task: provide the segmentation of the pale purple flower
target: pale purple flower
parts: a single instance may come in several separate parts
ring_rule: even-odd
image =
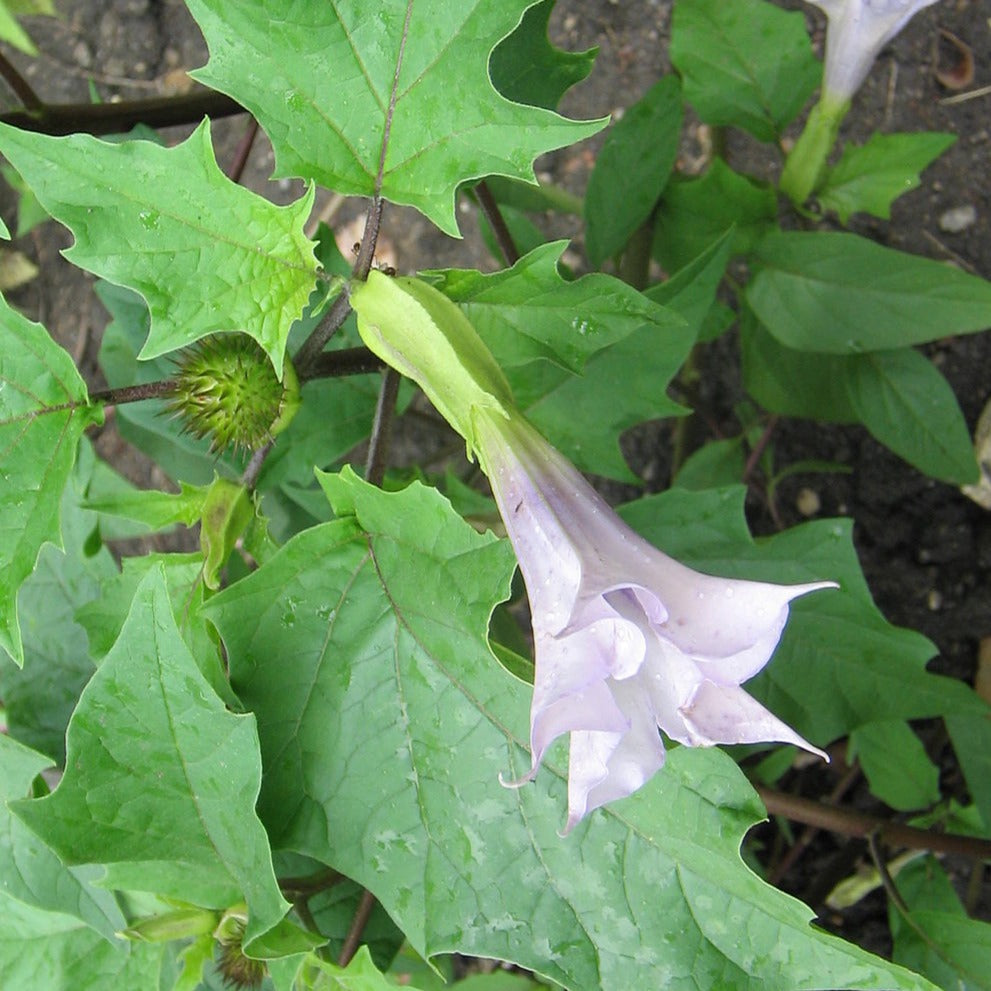
[[[532,769],[520,783],[532,780],[550,743],[570,732],[568,831],[591,810],[637,791],[664,763],[665,749],[658,728],[674,741],[693,746],[771,741],[789,743],[826,757],[738,686],[766,666],[785,626],[791,599],[835,583],[819,582],[788,586],[713,577],[696,572],[658,551],[627,526],[567,459],[546,442],[520,415],[477,411],[477,449],[520,564],[530,600],[535,647],[536,673],[531,712]]]
[[[933,4],[938,0],[808,0],[825,11],[829,20],[827,35],[823,93],[829,100],[847,104],[862,84],[881,49],[894,38],[918,11]]]

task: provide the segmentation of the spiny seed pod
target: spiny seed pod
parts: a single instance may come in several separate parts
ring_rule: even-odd
[[[280,382],[268,357],[260,346],[247,334],[227,333],[208,337],[182,352],[177,361],[178,370],[174,378],[174,393],[166,404],[168,409],[183,420],[183,430],[199,438],[211,437],[211,452],[219,453],[231,446],[235,449],[256,450],[270,441],[288,425],[298,408],[300,400],[298,379],[288,357],[284,363],[283,380]]]
[[[219,958],[216,963],[226,985],[239,989],[260,987],[267,973],[267,967],[263,961],[247,957],[243,951],[243,942],[246,920],[240,913],[233,913],[229,910],[225,915],[214,934],[220,946]]]

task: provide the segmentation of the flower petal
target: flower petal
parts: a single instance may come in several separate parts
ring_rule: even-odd
[[[717,744],[752,743],[771,741],[792,744],[817,755],[828,761],[828,755],[805,740],[742,689],[703,681],[689,704],[681,711],[692,734],[692,745],[705,746]]]
[[[630,795],[643,786],[665,763],[665,749],[645,696],[635,681],[614,683],[612,690],[617,703],[628,717],[630,728],[625,734],[576,732],[571,735],[569,770],[569,816],[564,832],[569,832],[577,822],[595,808]]]

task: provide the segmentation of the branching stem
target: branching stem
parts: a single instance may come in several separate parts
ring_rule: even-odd
[[[209,90],[198,90],[189,94],[173,97],[159,97],[143,100],[95,104],[40,104],[36,107],[0,114],[0,121],[25,130],[57,136],[79,133],[102,135],[126,132],[140,123],[156,128],[195,123],[207,116],[213,119],[247,112],[243,107],[224,94]]]
[[[21,102],[26,110],[34,112],[42,111],[44,107],[43,103],[29,83],[10,61],[0,51],[0,75],[10,87]]]
[[[958,854],[979,859],[991,859],[991,841],[969,836],[934,832],[896,823],[858,811],[837,806],[829,806],[813,800],[785,794],[759,785],[754,785],[769,813],[845,835],[866,838],[875,835],[890,846]]]

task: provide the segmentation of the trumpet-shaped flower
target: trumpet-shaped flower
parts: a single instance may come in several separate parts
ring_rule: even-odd
[[[481,414],[476,421],[478,449],[521,568],[530,601],[535,647],[536,671],[531,713],[532,770],[519,784],[532,780],[549,745],[559,736],[570,732],[568,831],[591,810],[636,791],[665,763],[665,749],[659,728],[671,739],[690,746],[774,741],[790,743],[826,757],[739,687],[767,664],[784,628],[791,599],[835,583],[821,582],[788,586],[713,577],[693,571],[653,547],[629,528],[564,456],[547,443],[522,417]]]
[[[825,173],[827,159],[836,141],[840,126],[850,107],[852,98],[862,84],[879,52],[908,22],[918,11],[933,4],[938,0],[808,0],[823,9],[828,18],[824,72],[820,98],[810,113],[806,126],[788,157],[780,182],[780,189],[796,203],[802,204],[820,184]]]
[[[918,11],[933,4],[938,0],[809,0],[825,12],[829,21],[827,34],[823,92],[832,102],[847,103],[862,84],[881,49],[894,38]]]
[[[695,572],[651,546],[625,525],[576,469],[537,432],[514,407],[508,385],[488,349],[456,305],[424,281],[390,278],[373,270],[366,283],[351,286],[351,298],[363,341],[383,360],[413,378],[466,441],[487,474],[528,588],[535,644],[536,674],[531,710],[532,769],[519,785],[533,778],[549,745],[562,734],[571,734],[568,830],[594,808],[637,791],[664,763],[665,752],[660,729],[675,741],[694,746],[779,740],[822,754],[739,687],[766,665],[784,628],[791,599],[835,583],[821,582],[789,586],[717,578]]]

